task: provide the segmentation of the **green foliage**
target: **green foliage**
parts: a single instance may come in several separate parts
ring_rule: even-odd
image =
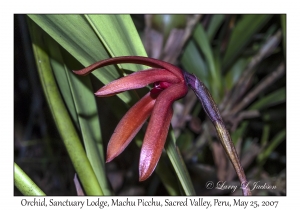
[[[259,167],[265,167],[267,162],[273,160],[269,158],[272,154],[276,154],[280,151],[281,159],[285,159],[285,153],[277,146],[284,144],[285,138],[285,110],[286,92],[284,72],[280,67],[284,64],[286,27],[285,15],[219,15],[205,16],[202,22],[197,24],[180,57],[181,63],[184,69],[196,75],[208,88],[219,107],[224,120],[231,132],[232,140],[240,152],[240,157],[245,157],[246,171],[255,171],[255,162]],[[208,118],[202,118],[202,132],[194,137],[195,141],[184,153],[183,157],[189,160],[196,157],[197,151],[201,151],[197,157],[197,164],[193,164],[193,168],[211,161],[205,149],[206,144],[210,144],[210,149],[215,155],[213,159],[220,173],[230,173],[230,169],[225,169],[218,160],[224,158],[219,152],[212,142],[206,141],[212,137],[210,127],[206,126]],[[185,137],[187,132],[182,132],[178,139]],[[254,180],[261,176],[256,170]],[[203,168],[196,174],[207,173]],[[193,118],[201,116],[197,113],[192,113]],[[194,110],[199,109],[197,103]],[[250,164],[254,164],[251,168],[247,168]],[[263,116],[269,115],[268,120]],[[261,153],[256,160],[258,152]],[[280,173],[279,169],[273,169]],[[260,142],[258,146],[255,141]]]

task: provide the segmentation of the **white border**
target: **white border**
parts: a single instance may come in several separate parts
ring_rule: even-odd
[[[147,1],[84,1],[77,5],[74,1],[58,1],[54,0],[50,2],[46,1],[13,1],[6,4],[2,3],[1,10],[1,43],[2,79],[0,84],[1,98],[1,107],[0,112],[1,120],[2,146],[0,162],[2,167],[1,174],[2,174],[1,207],[11,209],[15,207],[20,207],[20,201],[23,197],[13,197],[13,114],[13,18],[13,14],[18,13],[133,13],[137,14],[150,13],[237,13],[287,13],[287,128],[287,197],[254,197],[250,198],[238,197],[242,199],[262,201],[263,200],[279,200],[280,204],[277,209],[287,208],[289,206],[298,206],[298,197],[299,181],[297,178],[300,171],[298,166],[299,142],[299,135],[297,135],[299,125],[298,121],[299,113],[299,73],[300,69],[299,58],[299,52],[300,46],[298,5],[293,2],[297,1],[256,1],[222,1],[195,1],[185,0],[182,4],[169,1],[159,1],[155,0]],[[69,197],[54,197],[55,199],[64,200]],[[224,200],[232,200],[233,198],[225,196]],[[85,198],[70,197],[70,199],[87,199]],[[206,200],[215,199],[212,197],[205,197]],[[157,197],[157,199],[165,200],[165,197]],[[103,199],[110,199],[110,197],[106,197]],[[25,207],[28,209],[33,207]]]

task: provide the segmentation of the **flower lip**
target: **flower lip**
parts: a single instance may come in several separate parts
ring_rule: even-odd
[[[151,94],[158,94],[163,90],[167,88],[172,85],[171,83],[167,82],[156,82],[153,84],[153,88],[150,90]]]

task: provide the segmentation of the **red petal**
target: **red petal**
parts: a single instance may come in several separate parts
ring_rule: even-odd
[[[108,59],[102,60],[91,65],[81,70],[77,71],[72,71],[76,74],[81,75],[86,75],[93,71],[94,70],[101,67],[113,64],[126,63],[132,63],[146,65],[152,67],[165,69],[171,72],[183,81],[184,77],[182,71],[177,67],[169,63],[159,60],[151,58],[138,56],[123,56],[121,57],[110,58]]]
[[[167,135],[172,115],[172,103],[176,100],[184,96],[187,92],[187,87],[184,82],[181,84],[175,84],[164,90],[160,94],[157,98],[144,139],[140,157],[139,169],[140,177],[140,181],[146,180],[153,172],[157,164],[163,150]]]
[[[106,162],[109,162],[117,156],[124,150],[134,137],[140,129],[144,123],[150,115],[153,109],[156,99],[151,97],[149,92],[133,106],[125,115],[121,120],[115,130],[108,144],[107,151],[107,157]]]
[[[94,94],[99,97],[100,97],[113,95],[127,90],[134,89],[142,88],[146,86],[151,83],[153,83],[157,81],[163,81],[171,83],[174,83],[179,82],[179,79],[171,73],[170,72],[163,69],[151,69],[147,70],[144,70],[133,73],[129,75],[113,81],[109,83],[100,89]]]
[[[162,117],[164,125],[158,128],[158,123],[155,127],[150,125],[150,123],[149,123],[145,138],[143,144],[141,151],[140,157],[139,170],[139,181],[143,181],[147,179],[153,172],[157,164],[160,157],[165,144],[167,135],[168,133],[169,127],[172,117],[173,112],[172,107],[169,107],[166,111]],[[152,114],[151,118],[155,118]]]

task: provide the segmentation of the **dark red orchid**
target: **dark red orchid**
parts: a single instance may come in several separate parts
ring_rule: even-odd
[[[141,150],[139,166],[139,180],[142,181],[147,179],[153,172],[161,155],[166,139],[173,112],[172,105],[174,101],[183,97],[186,95],[188,88],[186,84],[182,70],[172,64],[151,58],[135,56],[125,56],[123,57],[112,58],[100,61],[90,66],[78,71],[73,72],[79,75],[86,75],[96,69],[107,65],[123,63],[133,63],[146,65],[152,67],[152,69],[144,70],[139,71],[111,82],[100,89],[94,95],[101,97],[111,96],[127,90],[142,88],[149,84],[153,84],[153,88],[128,111],[118,124],[109,142],[107,149],[107,157],[106,162],[109,162],[121,153],[131,141],[149,117],[150,119],[145,135]]]

